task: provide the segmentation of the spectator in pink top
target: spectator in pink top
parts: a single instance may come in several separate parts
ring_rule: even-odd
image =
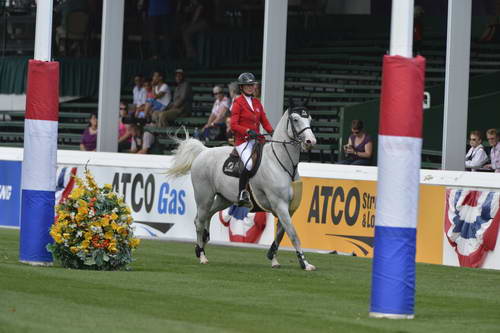
[[[127,108],[126,104],[123,102],[120,103],[119,128],[118,151],[120,152],[124,152],[130,150],[131,144],[131,138],[132,134],[130,132],[127,124],[125,124],[124,120],[128,117]]]
[[[496,172],[500,173],[500,143],[498,139],[498,134],[499,134],[496,129],[489,129],[486,133],[487,138],[488,142],[491,147],[490,154],[490,159],[491,163],[484,166],[486,167],[484,168],[491,169],[495,172]]]

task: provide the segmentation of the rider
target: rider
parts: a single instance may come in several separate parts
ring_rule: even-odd
[[[235,139],[235,146],[242,161],[245,167],[241,173],[239,183],[238,205],[250,208],[251,206],[249,194],[246,188],[249,176],[249,172],[252,168],[252,161],[251,157],[254,145],[260,134],[260,124],[272,136],[273,129],[267,118],[263,107],[259,100],[253,96],[256,82],[254,74],[245,72],[239,75],[237,82],[240,88],[242,94],[235,99],[231,109],[231,128],[234,133]]]

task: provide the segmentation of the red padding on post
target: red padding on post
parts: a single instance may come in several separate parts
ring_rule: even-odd
[[[425,58],[418,56],[415,58],[407,58],[399,56],[391,56],[385,55],[383,62],[383,69],[380,120],[379,134],[384,135],[411,137],[422,138],[423,111],[423,101],[425,70]]]
[[[59,107],[59,62],[48,62],[36,60],[29,60],[28,69],[28,74],[26,94],[27,94],[25,119],[47,120],[58,121]]]

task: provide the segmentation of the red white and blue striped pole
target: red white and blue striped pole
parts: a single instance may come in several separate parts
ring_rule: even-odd
[[[378,142],[378,173],[374,254],[372,273],[372,283],[370,317],[401,319],[412,319],[414,315],[416,235],[421,160],[425,58],[418,56],[412,59],[413,9],[413,0],[396,0],[392,4],[391,41],[390,55],[384,57],[382,83],[380,120]]]
[[[52,256],[46,249],[46,245],[51,242],[49,229],[54,220],[55,189],[56,185],[58,120],[59,106],[59,63],[50,61],[51,53],[52,19],[52,0],[37,1],[37,12],[34,60],[29,60],[28,69],[27,90],[24,135],[24,150],[22,170],[22,185],[20,243],[20,261],[33,265],[48,265],[52,263]]]

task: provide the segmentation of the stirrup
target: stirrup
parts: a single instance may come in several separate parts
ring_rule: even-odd
[[[239,195],[238,204],[238,206],[242,207],[246,207],[250,209],[252,208],[252,204],[251,204],[249,192],[246,190],[242,190]]]

